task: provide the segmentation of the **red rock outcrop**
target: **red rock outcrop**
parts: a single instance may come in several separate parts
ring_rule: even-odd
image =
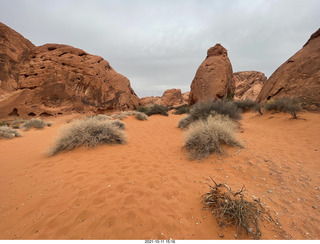
[[[155,104],[167,106],[171,107],[174,106],[180,106],[188,103],[185,99],[185,98],[181,92],[181,89],[169,89],[165,91],[161,97],[157,96],[155,97],[146,97],[140,98],[140,101],[141,105],[145,106]]]
[[[235,72],[234,75],[235,92],[234,93],[234,100],[243,100],[247,99],[255,101],[261,90],[267,79],[267,78],[264,74],[264,73],[256,71],[244,71],[242,72]]]
[[[9,27],[0,22],[0,90],[5,91],[13,91],[18,88],[18,84],[19,64],[27,59],[30,52],[35,46],[31,42],[15,31]]]
[[[210,99],[214,99],[227,97],[228,93],[234,93],[234,84],[232,66],[229,59],[227,54],[227,50],[220,44],[216,44],[215,46],[210,48],[207,52],[207,56],[198,69],[194,78],[191,85],[191,89],[189,97],[189,104],[193,104],[199,101],[204,101]]]
[[[17,50],[26,50],[21,57],[17,56],[14,69],[8,69],[8,66],[2,66],[6,79],[2,79],[3,88],[8,91],[15,90],[9,94],[2,95],[0,99],[0,116],[4,117],[16,110],[22,116],[31,115],[33,116],[55,114],[69,111],[104,110],[121,110],[132,109],[139,106],[139,99],[131,87],[128,79],[114,70],[107,61],[101,57],[89,54],[82,50],[67,45],[55,44],[47,44],[42,46],[26,48],[17,43]],[[9,86],[13,80],[6,77],[13,77],[16,82],[17,86]],[[10,63],[10,59],[4,56],[5,62]],[[11,40],[9,38],[6,46],[10,47]],[[0,50],[7,50],[7,47],[0,46]],[[0,37],[4,36],[0,31]]]
[[[318,29],[310,38],[304,46],[277,69],[269,78],[258,96],[257,100],[260,102],[264,102],[269,99],[287,96],[297,97],[301,99],[305,108],[308,108],[320,110],[320,29]]]

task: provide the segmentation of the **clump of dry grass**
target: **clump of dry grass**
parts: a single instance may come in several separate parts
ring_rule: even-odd
[[[119,128],[119,125],[110,120],[105,121],[101,121],[93,119],[85,120],[76,121],[71,124],[67,127],[62,130],[60,136],[57,140],[54,146],[50,148],[48,152],[49,156],[52,156],[62,151],[69,151],[79,146],[94,147],[101,144],[125,144],[127,140],[126,134],[123,130]]]
[[[105,114],[99,114],[97,115],[92,115],[87,117],[87,119],[95,119],[101,121],[110,120],[111,118],[112,117]]]
[[[232,191],[228,185],[224,184],[217,183],[211,178],[215,185],[210,187],[210,191],[203,195],[205,199],[206,208],[210,208],[212,212],[216,217],[219,226],[223,228],[229,226],[235,226],[237,230],[237,235],[240,236],[244,232],[248,235],[252,235],[254,239],[260,239],[261,235],[261,231],[259,225],[259,219],[262,219],[263,216],[269,218],[269,220],[274,222],[270,214],[266,211],[261,202],[257,199],[251,202],[246,200],[244,196],[244,187],[236,192],[232,192]]]
[[[121,112],[122,113],[112,115],[111,118],[114,119],[123,120],[123,119],[128,117],[129,116],[134,116],[139,120],[148,120],[148,116],[145,113],[136,111],[125,111]]]
[[[4,138],[11,139],[15,137],[21,137],[21,133],[14,129],[12,129],[7,126],[1,126],[0,129],[0,139]]]
[[[29,130],[30,128],[41,129],[45,127],[46,125],[47,127],[47,123],[42,120],[43,119],[37,118],[33,118],[35,119],[32,119],[24,123],[22,127],[23,127],[24,130]]]
[[[195,122],[190,125],[185,137],[186,139],[184,148],[186,149],[188,156],[191,160],[198,159],[203,159],[207,157],[212,153],[222,153],[221,145],[225,145],[234,146],[242,148],[243,147],[240,141],[236,138],[236,134],[237,126],[228,116],[218,114],[214,116],[210,116],[205,120],[200,120]]]

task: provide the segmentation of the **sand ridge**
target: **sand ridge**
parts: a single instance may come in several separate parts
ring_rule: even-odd
[[[249,194],[261,199],[267,206],[278,225],[265,221],[261,223],[262,239],[320,239],[319,197],[320,183],[318,168],[320,145],[319,135],[320,127],[319,114],[305,113],[300,115],[308,120],[290,120],[288,114],[265,114],[261,116],[251,113],[245,113],[241,121],[243,130],[239,135],[244,142],[245,149],[227,148],[225,155],[213,155],[202,161],[189,161],[182,149],[184,141],[184,132],[176,127],[183,115],[172,115],[168,117],[157,115],[151,116],[148,121],[138,121],[133,116],[125,119],[128,144],[115,146],[105,145],[92,149],[80,148],[51,157],[45,155],[47,148],[51,145],[68,118],[64,117],[57,118],[52,126],[39,131],[31,130],[23,133],[23,137],[0,141],[0,165],[1,169],[0,182],[0,239],[207,239],[220,239],[219,233],[226,239],[235,239],[236,230],[232,228],[225,230],[219,228],[214,217],[209,210],[203,210],[202,195],[209,190],[210,176],[217,181],[224,182],[236,190],[244,185]]]

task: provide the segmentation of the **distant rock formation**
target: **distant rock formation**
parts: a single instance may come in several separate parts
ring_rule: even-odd
[[[204,101],[210,99],[225,98],[230,93],[234,93],[235,86],[234,85],[232,66],[229,59],[227,54],[227,50],[220,44],[216,44],[215,46],[208,49],[206,58],[199,67],[193,80],[191,85],[191,89],[189,97],[189,104],[193,104],[199,101]]]
[[[267,78],[264,74],[264,73],[256,71],[245,71],[241,72],[235,72],[234,75],[235,90],[234,95],[234,100],[245,100],[247,99],[255,101],[267,79]]]
[[[188,99],[189,95],[185,93],[183,94],[181,93],[181,89],[167,89],[160,98],[159,96],[153,97],[146,97],[140,98],[140,101],[141,105],[145,106],[155,104],[162,105],[170,107],[175,106],[180,106],[188,103]]]
[[[82,50],[67,45],[55,44],[48,44],[37,47],[17,33],[5,25],[1,24],[0,33],[0,86],[3,92],[0,98],[0,116],[3,117],[8,115],[15,111],[22,116],[54,115],[69,111],[104,110],[121,110],[132,109],[139,106],[139,99],[131,87],[128,79],[114,70],[107,61],[101,57],[89,54]]]
[[[260,102],[264,102],[271,99],[286,96],[299,97],[302,101],[305,108],[320,110],[320,29],[318,29],[310,38],[304,46],[277,69],[269,78],[258,96],[257,100]]]

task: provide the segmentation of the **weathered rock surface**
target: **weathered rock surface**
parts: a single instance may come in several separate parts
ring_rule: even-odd
[[[186,104],[189,102],[185,99],[188,99],[188,95],[187,93],[187,98],[181,93],[181,89],[169,89],[165,91],[161,97],[158,96],[154,97],[144,97],[140,99],[140,103],[144,106],[155,104],[167,106],[171,107],[172,106],[180,106],[184,104]]]
[[[245,100],[247,99],[255,101],[261,90],[267,79],[267,78],[264,74],[264,73],[256,71],[244,71],[242,72],[235,72],[234,75],[235,92],[234,93],[234,100]]]
[[[210,99],[224,98],[227,97],[228,93],[234,93],[234,84],[232,66],[229,59],[227,54],[227,50],[220,44],[216,44],[215,46],[210,48],[207,52],[207,56],[198,69],[194,78],[191,85],[191,89],[189,97],[189,103],[192,104],[196,103],[198,101],[204,101]]]
[[[24,45],[24,38],[21,42],[16,43],[18,50],[25,50],[22,55],[9,59],[8,56],[4,56],[4,63],[12,63],[13,58],[17,60],[14,64],[14,69],[6,65],[2,65],[1,78],[2,89],[8,91],[15,90],[9,94],[3,94],[0,98],[0,116],[4,117],[16,110],[22,116],[30,115],[35,116],[61,113],[69,111],[104,110],[119,110],[132,109],[139,106],[139,99],[131,87],[128,79],[114,70],[107,61],[101,57],[89,54],[82,50],[67,45],[55,44],[48,44],[37,47],[27,44]],[[9,49],[0,46],[1,53]],[[14,77],[16,86],[7,84],[14,84],[11,77]],[[0,31],[0,37],[5,36]],[[9,48],[10,38],[7,45]],[[25,46],[30,47],[28,50]]]
[[[318,29],[310,38],[304,46],[277,69],[269,78],[258,96],[257,100],[260,102],[264,102],[269,99],[282,97],[285,96],[299,97],[302,101],[305,108],[312,108],[320,110],[320,29]]]
[[[8,91],[14,91],[18,86],[19,63],[23,62],[26,60],[31,50],[35,47],[32,43],[17,32],[0,22],[0,88],[3,92]]]

